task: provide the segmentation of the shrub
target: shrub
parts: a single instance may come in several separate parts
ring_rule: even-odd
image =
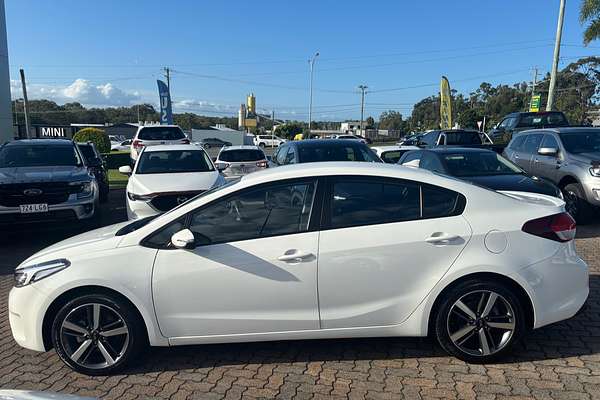
[[[79,142],[93,142],[100,153],[109,153],[111,149],[111,145],[110,141],[108,137],[103,130],[96,128],[91,127],[82,129],[75,133],[73,137],[74,141]]]

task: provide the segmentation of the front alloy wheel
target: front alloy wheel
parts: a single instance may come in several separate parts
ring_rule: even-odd
[[[52,338],[55,349],[62,360],[74,370],[91,375],[107,374],[121,368],[139,350],[142,343],[141,327],[143,323],[129,305],[121,301],[101,295],[90,295],[77,298],[65,305],[58,313],[53,323]]]
[[[507,353],[525,330],[524,315],[518,297],[513,294],[510,289],[501,284],[470,281],[455,287],[442,301],[441,308],[436,319],[436,334],[441,346],[450,353],[465,361],[481,363],[493,361]]]

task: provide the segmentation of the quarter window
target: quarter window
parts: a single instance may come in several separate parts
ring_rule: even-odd
[[[215,202],[192,213],[189,228],[194,234],[198,244],[213,244],[246,240],[269,236],[290,234],[308,231],[311,212],[316,186],[316,181],[309,181],[265,186],[233,195]]]
[[[459,205],[460,195],[457,193],[447,189],[429,185],[422,185],[422,197],[423,201],[422,210],[422,218],[437,218],[455,215],[461,211]]]

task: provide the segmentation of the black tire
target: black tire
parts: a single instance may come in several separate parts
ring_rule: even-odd
[[[259,143],[259,147],[260,147],[264,149],[266,146],[264,142],[260,142],[262,143]]]
[[[464,361],[471,363],[490,363],[505,356],[516,342],[521,339],[527,328],[523,307],[518,296],[506,285],[489,281],[474,280],[463,281],[449,290],[443,297],[438,305],[434,321],[434,333],[441,347],[450,354]],[[481,316],[490,297],[483,297],[484,301],[474,302],[481,292],[482,297],[485,293],[494,293],[498,296],[494,302],[494,305],[485,318]],[[471,321],[457,304],[460,299],[475,314],[477,319]],[[515,326],[511,330],[489,326],[488,323],[497,325],[501,323]],[[455,320],[460,322],[464,319],[464,327],[455,324]],[[512,318],[505,316],[505,311],[510,311]],[[485,338],[483,346],[481,335]],[[459,333],[463,328],[464,336]],[[487,354],[483,351],[487,346]],[[467,327],[473,327],[469,332]],[[510,305],[508,309],[505,302]]]
[[[566,209],[576,221],[579,224],[583,225],[590,222],[593,210],[591,205],[587,201],[583,187],[578,183],[572,183],[567,185],[562,189],[566,205]]]
[[[144,322],[133,307],[121,299],[103,294],[90,294],[78,296],[67,303],[57,312],[52,325],[52,343],[57,353],[63,362],[75,371],[88,375],[108,375],[123,369],[128,363],[134,359],[147,344]],[[127,333],[104,337],[101,332],[107,332],[116,328],[122,329],[116,317],[110,318],[110,311],[114,311],[123,323]],[[98,304],[100,328],[104,325],[112,329],[103,330],[99,329],[93,330],[90,311],[94,309]],[[63,324],[67,318],[70,323],[76,321],[76,326],[81,328],[87,324],[87,328],[83,328],[87,334],[65,328],[63,330]],[[81,353],[81,357],[74,361],[72,357],[77,357],[75,353],[87,342],[90,342]],[[113,361],[112,365],[99,347],[109,352],[109,356]],[[121,347],[121,351],[114,349]],[[104,317],[101,312],[105,312]],[[70,333],[65,334],[65,330]]]

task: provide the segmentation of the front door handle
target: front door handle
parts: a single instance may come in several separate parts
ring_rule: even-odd
[[[280,261],[289,262],[299,262],[303,261],[303,260],[314,256],[312,253],[294,249],[292,250],[288,250],[285,254],[278,257],[279,262]]]
[[[435,244],[447,244],[452,241],[459,239],[460,239],[460,236],[456,235],[454,235],[442,232],[436,232],[431,235],[431,236],[424,240],[428,243]]]

